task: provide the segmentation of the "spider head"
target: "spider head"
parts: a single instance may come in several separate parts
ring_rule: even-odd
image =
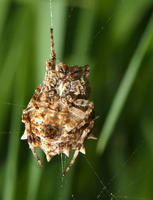
[[[62,62],[61,62],[57,64],[55,68],[55,69],[59,74],[59,75],[61,78],[65,76],[67,74],[68,70],[68,68],[66,64]]]

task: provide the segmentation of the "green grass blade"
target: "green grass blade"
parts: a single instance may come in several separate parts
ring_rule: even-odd
[[[88,55],[88,51],[90,47],[91,41],[91,35],[93,30],[95,15],[95,7],[93,2],[93,7],[88,9],[83,9],[83,7],[80,11],[79,17],[78,21],[79,21],[77,25],[76,26],[75,42],[74,43],[73,57],[71,59],[72,64],[82,65],[89,64],[91,59],[89,59]]]
[[[1,0],[0,5],[0,38],[1,40],[1,35],[5,25],[5,21],[8,13],[9,8],[10,0]]]
[[[18,63],[22,53],[23,48],[22,40],[20,43],[19,40],[19,36],[21,33],[24,27],[24,24],[22,27],[20,19],[18,16],[18,12],[17,15],[14,20],[12,18],[12,26],[9,28],[13,29],[14,25],[14,21],[15,22],[16,30],[11,35],[11,42],[10,47],[5,58],[5,61],[1,63],[1,68],[2,68],[0,76],[0,89],[1,93],[0,100],[0,125],[2,131],[4,126],[5,122],[9,107],[9,103],[11,94],[12,86],[12,82],[17,71]],[[2,142],[3,134],[0,134],[0,143]],[[6,82],[6,76],[7,78],[7,85]],[[24,16],[23,19],[24,21]]]
[[[17,169],[18,157],[19,145],[20,135],[19,137],[20,132],[15,130],[19,130],[21,125],[21,109],[19,105],[18,107],[14,107],[12,111],[11,127],[10,131],[11,129],[9,140],[8,153],[6,161],[5,170],[4,190],[3,191],[3,200],[11,200],[14,198],[15,192],[16,183],[17,175]],[[26,26],[27,21],[28,21],[28,14],[22,11],[22,17],[20,17],[20,19],[24,20],[24,23],[20,23],[18,24],[18,28],[16,31],[17,34],[14,39],[18,45],[16,45],[16,51],[14,51],[14,48],[12,48],[12,51],[15,52],[15,56],[11,59],[13,60],[15,65],[20,66],[21,66],[22,60],[21,60],[24,49],[25,44],[23,38],[21,37],[20,39],[19,35],[22,33],[26,35],[27,31]],[[20,76],[22,72],[24,74],[26,68],[23,68],[24,65],[22,63],[22,68],[19,68],[17,72],[16,73],[15,82],[14,87],[15,85],[14,97],[16,104],[22,104],[24,101],[24,94],[23,96],[24,90],[24,80],[22,76]],[[19,19],[19,14],[18,12],[17,17]],[[13,68],[13,65],[9,65]]]
[[[28,188],[27,199],[31,199],[32,200],[37,199],[38,190],[39,186],[41,180],[42,170],[37,164],[34,160],[34,157],[31,156],[30,163],[30,171],[29,175]]]
[[[122,109],[124,105],[131,88],[134,81],[138,73],[138,71],[141,65],[142,60],[148,48],[148,47],[153,35],[153,15],[152,15],[147,27],[135,52],[133,56],[125,74],[122,80],[118,90],[112,104],[106,120],[104,124],[103,128],[101,132],[97,147],[97,152],[102,154],[112,133],[119,116]]]

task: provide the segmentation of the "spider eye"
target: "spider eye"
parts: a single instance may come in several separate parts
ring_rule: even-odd
[[[67,71],[67,67],[66,64],[62,63],[60,63],[56,66],[56,70],[61,73],[65,75],[66,75]]]
[[[60,68],[59,72],[64,73],[65,73],[64,69],[62,68]]]

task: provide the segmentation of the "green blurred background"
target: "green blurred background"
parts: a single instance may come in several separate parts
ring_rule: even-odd
[[[153,200],[153,194],[153,4],[152,0],[51,0],[51,10],[49,0],[0,0],[0,159],[0,200],[16,200],[20,199],[27,200],[82,200],[86,199],[93,200]],[[81,65],[90,64],[91,68],[90,81],[92,91],[90,99],[95,102],[95,109],[100,118],[96,120],[94,132],[100,139],[96,141],[86,141],[86,156],[80,154],[72,168],[66,176],[62,178],[62,172],[70,160],[63,155],[54,157],[50,164],[46,162],[43,154],[38,149],[38,154],[44,161],[46,167],[42,169],[38,165],[30,150],[26,141],[21,141],[20,138],[24,130],[24,126],[21,121],[21,116],[36,88],[42,82],[45,71],[45,64],[50,55],[50,35],[51,11],[52,9],[52,22],[54,30],[54,34],[57,62],[63,61],[70,65],[75,64]]]

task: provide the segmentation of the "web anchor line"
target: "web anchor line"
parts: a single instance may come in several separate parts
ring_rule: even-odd
[[[50,0],[50,28],[53,28],[53,0]]]

